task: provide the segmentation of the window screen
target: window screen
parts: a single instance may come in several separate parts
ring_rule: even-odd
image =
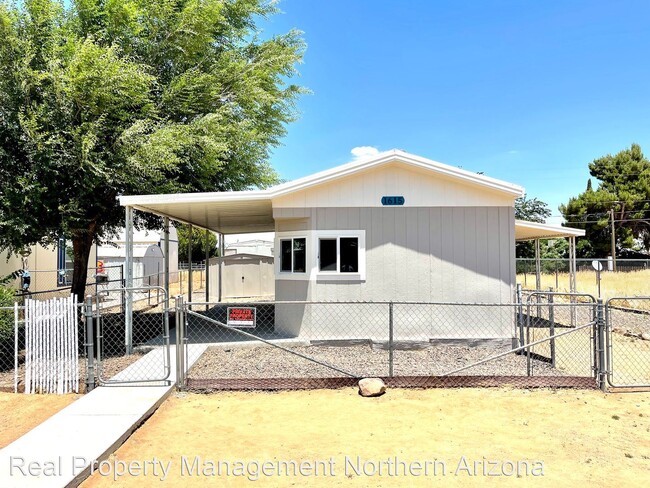
[[[306,238],[297,238],[293,240],[293,272],[306,272]]]
[[[340,240],[340,273],[351,272],[358,272],[358,238],[354,237],[342,237]]]
[[[319,267],[320,271],[337,271],[337,239],[320,239],[319,246]]]
[[[292,268],[292,240],[281,240],[280,269],[283,272],[291,272]]]

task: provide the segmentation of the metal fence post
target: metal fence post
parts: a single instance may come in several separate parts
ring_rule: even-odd
[[[183,296],[178,294],[175,298],[176,320],[176,383],[177,389],[182,389],[184,386],[184,354],[183,347],[184,327]]]
[[[92,295],[87,295],[85,302],[85,308],[84,312],[86,329],[86,353],[87,355],[86,360],[87,364],[86,385],[86,392],[89,392],[93,390],[95,386],[95,370],[94,366],[95,362],[93,324],[92,301]]]
[[[14,393],[18,393],[18,379],[19,363],[18,359],[19,349],[19,323],[18,302],[14,302]],[[26,309],[24,309],[24,314],[26,317]]]
[[[522,302],[523,298],[522,285],[519,283],[517,283],[516,288],[517,317],[516,319],[519,332],[519,345],[520,347],[524,345],[524,335],[523,312],[523,304]]]
[[[389,304],[389,345],[388,343],[389,351],[389,378],[394,376],[393,366],[394,368],[393,361],[394,339],[394,331],[393,308],[393,303],[392,300]]]
[[[533,376],[531,357],[531,349],[530,345],[531,341],[530,339],[531,319],[531,305],[529,300],[528,302],[526,320],[526,335],[525,344],[526,346],[525,353],[527,357],[527,376]]]
[[[549,331],[551,338],[555,335],[554,309],[553,288],[549,286],[548,304],[549,303]],[[556,365],[556,347],[555,338],[550,339],[550,348],[551,364],[554,369]]]
[[[596,312],[596,316],[597,338],[596,343],[598,359],[597,368],[597,379],[599,388],[603,391],[606,391],[606,378],[607,374],[605,346],[606,342],[605,338],[606,328],[604,317],[604,308],[602,299],[600,297],[597,301]]]

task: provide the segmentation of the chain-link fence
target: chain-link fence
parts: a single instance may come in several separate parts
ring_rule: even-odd
[[[127,349],[125,313],[118,307],[104,307],[98,296],[91,296],[90,300],[77,306],[77,349],[79,356],[78,380],[80,393],[99,384],[132,382],[137,379],[144,381],[155,378],[167,378],[169,369],[169,349],[160,353],[163,342],[169,339],[167,315],[164,311],[164,297],[154,306],[142,306],[149,298],[143,298],[139,303],[134,301],[134,307],[130,348]],[[25,364],[27,353],[25,322],[25,307],[16,303],[14,307],[0,307],[0,391],[13,392],[25,392],[26,371]],[[131,367],[151,351],[155,352],[146,361],[138,363],[137,367]],[[134,295],[146,295],[146,291],[134,290]],[[164,295],[164,291],[158,290],[159,295]],[[88,362],[91,353],[93,360]],[[122,289],[114,293],[123,293]],[[53,344],[46,347],[58,347]]]
[[[414,387],[441,386],[492,386],[499,385],[596,387],[595,358],[595,304],[555,300],[533,307],[523,304],[419,303],[395,302],[370,303],[348,302],[274,302],[229,304],[183,303],[185,330],[183,336],[186,347],[202,344],[208,347],[182,380],[186,387],[196,389],[258,389],[321,388],[353,384],[358,378],[376,376],[384,378],[389,384]]]
[[[71,268],[66,270],[31,270],[25,275],[22,271],[15,272],[13,280],[5,285],[9,288],[15,290],[15,298],[19,303],[28,298],[42,300],[67,297],[71,294],[72,272]],[[125,272],[123,265],[113,265],[100,268],[89,268],[84,295],[99,296],[102,308],[118,308],[124,311],[125,295],[121,291],[126,287]],[[191,278],[189,268],[169,273],[169,290],[171,296],[182,295],[189,299],[190,289],[192,293],[191,298],[196,301],[206,301],[206,273],[205,266],[196,264],[192,267]],[[133,287],[143,288],[152,288],[153,293],[144,293],[136,294],[133,299],[136,303],[146,300],[148,307],[155,301],[160,301],[160,292],[155,292],[155,288],[165,286],[165,274],[160,270],[156,273],[133,277]]]
[[[529,292],[513,304],[393,302],[320,302],[284,301],[249,303],[187,303],[179,296],[170,316],[164,291],[154,288],[115,289],[114,293],[144,294],[139,302],[134,300],[132,319],[119,308],[104,307],[98,294],[78,308],[79,324],[80,388],[83,392],[86,384],[126,384],[171,381],[175,352],[182,352],[180,361],[189,367],[176,371],[180,387],[202,390],[223,389],[283,389],[326,388],[353,385],[360,377],[379,376],[390,385],[407,387],[520,386],[602,388],[606,373],[611,387],[650,387],[650,298],[613,298],[604,305],[587,294]],[[0,389],[7,391],[24,390],[25,335],[23,306],[0,307]],[[174,352],[170,342],[184,345]]]
[[[71,294],[72,270],[40,270],[18,271],[13,274],[14,280],[5,285],[16,291],[16,299],[20,302],[28,298],[42,300],[53,298],[64,298]],[[96,295],[100,290],[108,288],[123,288],[123,266],[112,266],[102,268],[89,268],[85,290],[85,294]]]
[[[645,295],[650,292],[647,284],[650,277],[650,260],[644,259],[617,259],[614,268],[614,262],[609,259],[587,259],[581,258],[576,260],[576,289],[597,296],[601,296],[606,299],[615,296]],[[540,278],[539,289],[546,290],[551,286],[555,291],[570,292],[569,259],[540,259]],[[517,281],[525,288],[534,288],[538,285],[536,281],[536,259],[522,258],[516,258]],[[594,260],[600,264],[601,271],[597,272],[593,265]]]
[[[628,272],[633,271],[638,271],[650,269],[650,259],[617,259],[615,264],[611,258],[602,258],[598,259],[588,258],[576,258],[576,269],[578,272],[583,271],[593,272],[594,270],[592,263],[597,260],[601,265],[604,271]],[[568,258],[540,258],[540,271],[545,274],[568,273],[570,269],[570,263]],[[533,258],[516,258],[516,265],[517,274],[532,274],[534,277],[536,270],[536,260]]]
[[[17,369],[24,363],[24,307],[19,307],[16,303],[16,307],[0,307],[0,391],[14,391],[17,387],[17,383],[24,378],[24,370]],[[16,371],[18,375],[16,378]]]
[[[607,344],[608,362],[608,381],[612,387],[650,387],[650,297],[614,297],[607,301],[606,309],[608,328]]]

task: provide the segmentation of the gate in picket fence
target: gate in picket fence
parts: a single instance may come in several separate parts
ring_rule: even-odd
[[[79,335],[76,297],[72,296],[66,298],[54,298],[42,301],[27,299],[25,303],[25,393],[54,393],[61,394],[73,392],[79,393],[79,356],[78,352]]]

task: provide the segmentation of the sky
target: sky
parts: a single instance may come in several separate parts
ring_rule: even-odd
[[[298,101],[299,121],[290,124],[282,146],[274,149],[270,162],[283,178],[290,180],[349,162],[359,154],[396,148],[524,186],[528,195],[548,203],[554,217],[559,215],[558,206],[586,189],[589,161],[622,150],[635,141],[650,154],[650,1],[599,1],[547,0],[543,1],[341,0],[283,0],[278,5],[283,12],[261,23],[263,38],[295,28],[303,31],[308,48],[295,82],[313,91]],[[562,222],[558,216],[548,220],[549,224]]]

